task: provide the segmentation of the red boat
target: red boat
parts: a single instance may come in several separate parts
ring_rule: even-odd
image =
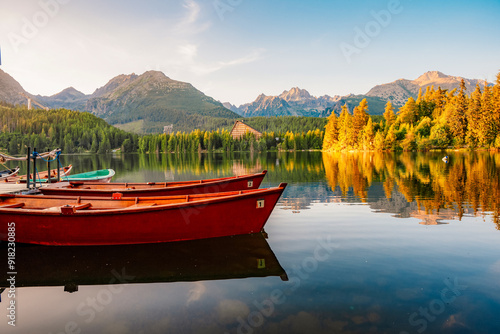
[[[20,176],[16,175],[14,176],[10,176],[4,179],[5,182],[10,182],[27,183],[27,175],[22,175]],[[49,175],[49,171],[36,172],[36,182],[47,182]],[[62,178],[63,176],[70,175],[72,169],[72,165],[67,166],[59,168],[60,177]],[[50,173],[51,181],[56,183],[57,179],[57,168],[55,169],[51,169]],[[33,179],[33,174],[29,174],[30,182],[34,182]]]
[[[81,196],[104,197],[111,197],[118,192],[123,197],[137,197],[162,196],[211,193],[241,190],[257,189],[260,185],[267,172],[265,169],[263,172],[249,175],[237,176],[214,179],[199,180],[193,181],[165,182],[131,183],[110,183],[88,182],[64,182],[52,184],[38,189],[45,195]]]
[[[0,240],[47,245],[103,245],[152,243],[200,239],[260,232],[285,188],[287,183],[282,183],[277,187],[271,188],[206,194],[158,197],[112,199],[99,197],[38,196],[34,195],[0,195]]]

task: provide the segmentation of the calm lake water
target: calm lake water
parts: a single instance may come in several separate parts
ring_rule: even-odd
[[[449,154],[448,164],[442,161],[443,153],[397,154],[322,154],[318,151],[298,153],[170,155],[65,155],[62,160],[75,166],[74,173],[111,167],[117,171],[114,181],[164,181],[218,177],[269,170],[262,187],[288,182],[288,187],[266,225],[265,234],[155,245],[98,247],[18,247],[16,251],[17,266],[16,287],[16,327],[9,326],[7,316],[0,317],[0,333],[352,333],[498,333],[500,329],[500,195],[500,154],[459,152]],[[8,315],[9,297],[6,289],[1,295],[1,314]],[[2,248],[1,261],[7,263],[6,251]],[[1,273],[5,287],[7,269]]]

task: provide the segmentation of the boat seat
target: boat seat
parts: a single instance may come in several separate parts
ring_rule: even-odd
[[[0,208],[19,208],[24,207],[25,203],[23,202],[19,202],[21,203],[8,204],[4,205],[0,205]]]
[[[50,207],[43,210],[43,211],[52,212],[61,212],[65,211],[65,213],[68,213],[67,210],[72,211],[73,213],[77,210],[81,210],[86,209],[91,207],[91,203],[79,203],[77,204],[71,204],[60,206]]]
[[[79,203],[77,204],[69,204],[73,206],[74,206],[75,210],[80,210],[87,209],[91,207],[91,203]]]

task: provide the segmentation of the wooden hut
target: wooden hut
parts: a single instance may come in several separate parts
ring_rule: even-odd
[[[241,138],[245,133],[249,132],[254,134],[257,139],[259,139],[262,135],[262,133],[258,131],[246,124],[241,121],[236,121],[230,133],[233,139]]]

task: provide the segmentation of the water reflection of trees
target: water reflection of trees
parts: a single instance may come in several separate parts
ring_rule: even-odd
[[[165,173],[170,178],[174,177],[178,180],[195,177],[203,178],[212,176],[217,177],[254,173],[269,170],[265,181],[274,183],[285,182],[318,182],[324,180],[324,170],[321,158],[321,152],[269,152],[265,153],[234,152],[230,153],[199,153],[137,154],[72,155],[62,155],[62,163],[67,164],[73,164],[77,173],[98,169],[111,168],[116,171],[117,178],[124,179],[144,170]]]
[[[500,231],[499,211],[500,207],[500,154],[489,152],[455,152],[451,155],[448,164],[442,161],[443,153],[381,153],[352,152],[342,153],[323,153],[323,160],[326,176],[330,186],[333,190],[340,189],[343,196],[347,196],[348,192],[352,191],[360,200],[366,202],[368,198],[368,191],[374,182],[382,183],[386,199],[390,199],[396,190],[403,195],[408,203],[416,203],[416,207],[413,211],[414,215],[427,215],[427,220],[432,217],[428,223],[440,223],[440,219],[450,216],[450,212],[454,212],[456,217],[460,219],[467,213],[491,215],[496,226]]]

